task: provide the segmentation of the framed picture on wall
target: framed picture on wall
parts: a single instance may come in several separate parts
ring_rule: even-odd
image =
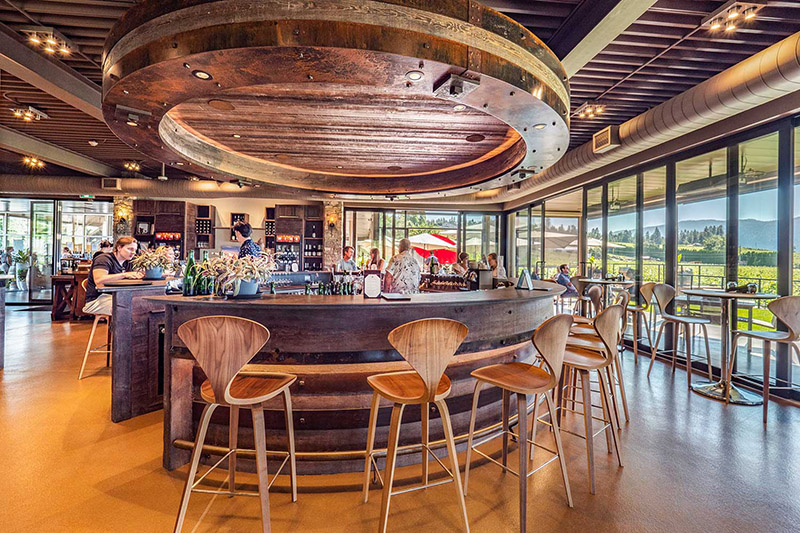
[[[148,235],[152,232],[150,231],[151,227],[150,223],[146,221],[139,221],[136,225],[136,235]]]

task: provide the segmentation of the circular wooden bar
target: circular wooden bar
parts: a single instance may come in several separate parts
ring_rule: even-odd
[[[164,395],[165,413],[164,467],[172,470],[187,462],[202,407],[198,388],[205,377],[175,332],[182,323],[197,317],[213,315],[239,316],[262,323],[272,332],[268,343],[246,368],[245,372],[280,371],[297,375],[299,380],[291,387],[299,473],[324,473],[362,470],[371,394],[366,378],[371,374],[409,369],[408,365],[388,343],[387,336],[392,329],[411,320],[436,317],[451,318],[468,325],[469,333],[446,372],[454,384],[448,402],[456,436],[467,434],[474,382],[470,376],[472,370],[490,364],[530,359],[532,352],[530,338],[535,328],[554,313],[553,299],[563,288],[550,291],[519,291],[515,289],[413,295],[410,301],[367,300],[360,296],[266,295],[258,300],[226,300],[208,297],[159,296],[151,298],[166,305],[166,346],[170,346]],[[500,392],[489,390],[482,395],[477,428],[489,430],[500,421]],[[286,449],[282,405],[276,402],[273,410],[266,412],[269,450]],[[228,412],[218,408],[210,428],[206,448],[215,452],[214,446],[226,446],[228,435]],[[420,442],[420,411],[408,409],[401,430],[401,445]],[[240,447],[252,447],[252,424],[248,412],[242,412],[240,427]],[[386,446],[390,409],[381,409],[376,446]],[[437,412],[431,411],[431,440],[443,438]],[[419,452],[402,456],[404,463],[419,461]]]

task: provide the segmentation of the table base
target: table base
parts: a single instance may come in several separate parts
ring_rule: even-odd
[[[739,405],[746,405],[753,406],[762,404],[763,400],[761,396],[752,392],[742,389],[733,384],[729,384],[730,396],[729,403]],[[692,390],[704,396],[723,401],[725,401],[725,383],[721,382],[702,382],[692,386]]]

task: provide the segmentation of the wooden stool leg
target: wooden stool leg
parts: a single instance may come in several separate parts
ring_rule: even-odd
[[[687,378],[688,388],[691,389],[692,371],[692,360],[693,328],[689,324],[685,324],[684,327],[685,340],[686,354],[685,353],[686,358]]]
[[[647,318],[647,314],[642,312],[641,317],[645,328],[645,332],[648,340],[648,344],[652,347],[652,340],[650,324]]]
[[[586,443],[588,469],[590,488],[590,493],[595,495],[594,462],[594,452],[592,420],[592,406],[590,377],[589,372],[582,370],[578,370],[581,380],[582,388]]]
[[[469,533],[469,525],[460,473],[455,442],[449,410],[444,400],[440,400],[435,403],[439,409],[448,450],[448,455],[450,460],[454,486],[461,509],[465,527],[465,531]]]
[[[190,496],[199,464],[203,446],[211,417],[218,404],[207,404],[202,414],[198,428],[194,446],[191,458],[190,465],[174,530],[177,533],[181,532],[188,505]]]
[[[618,441],[619,437],[619,429],[616,423],[616,419],[613,415],[609,417],[612,428],[612,438],[617,455],[619,467],[623,467],[623,463],[620,446]],[[602,372],[598,372],[598,378],[599,376],[601,394],[607,397],[608,393],[607,385],[605,382],[605,378]],[[606,397],[606,404],[611,409],[615,408],[608,401]]]
[[[639,330],[640,314],[637,312],[633,312],[633,350],[635,365],[638,365],[638,342],[640,333]]]
[[[659,328],[657,335],[655,344],[651,344],[651,358],[648,369],[647,376],[649,378],[656,356],[659,343],[660,343],[661,338],[664,331],[665,324],[663,321]]]
[[[382,494],[379,528],[381,532],[385,533],[388,525],[388,514],[396,462],[396,456],[399,438],[400,425],[405,404],[394,404],[392,410],[385,468],[384,475],[384,484]],[[446,413],[441,413],[443,420]],[[459,491],[462,490],[459,483]]]
[[[79,373],[78,379],[81,380],[83,376],[83,374],[88,357],[91,350],[93,341],[98,323],[100,319],[100,315],[96,315],[94,319],[92,327],[86,348],[82,364]]]
[[[421,460],[423,485],[427,485],[429,478],[429,459],[427,446],[429,443],[429,428],[430,404],[426,402],[420,405],[421,411],[421,433],[422,441]]]
[[[284,403],[288,450],[289,454],[290,480],[292,492],[292,501],[297,502],[297,485],[296,464],[295,439],[293,425],[293,412],[290,392],[287,387],[284,391]]]
[[[237,456],[239,417],[239,407],[235,406],[230,406],[229,427],[229,449],[234,452],[228,457],[228,475],[229,497],[233,497],[235,493]]]
[[[528,444],[527,439],[527,396],[524,394],[517,393],[518,423],[519,471],[519,476],[520,532],[525,533],[527,530],[527,490],[528,452],[527,448]]]
[[[374,442],[375,438],[380,396],[374,391],[371,406],[368,428],[367,446],[366,450],[363,487],[363,499],[364,503],[368,503],[369,489],[369,480],[371,472],[372,463],[372,455],[374,448]]]
[[[673,341],[672,360],[671,364],[672,368],[672,373],[674,374],[676,367],[678,346],[679,340],[680,329],[679,324],[673,322],[672,326],[673,330]]]
[[[509,435],[508,433],[509,429],[510,394],[511,393],[504,389],[502,391],[502,422],[503,426],[502,449],[502,456],[501,460],[504,474],[507,470],[508,445]]]
[[[472,449],[474,437],[474,431],[476,422],[479,397],[483,384],[480,380],[476,380],[476,383],[473,396],[472,409],[471,413],[467,448],[466,453],[464,479],[464,495],[466,496],[468,488],[468,482]]]
[[[539,396],[534,394],[533,405],[533,412],[532,421],[530,429],[530,441],[535,443],[535,439],[537,427],[537,422],[539,410]],[[534,456],[535,446],[531,445],[530,450],[529,458],[532,462],[534,460]]]
[[[610,405],[606,402],[610,398],[603,395],[601,390],[600,392],[600,396],[602,412],[602,417],[606,422],[615,414],[616,410],[612,411]],[[604,432],[607,450],[609,454],[613,453],[612,448],[611,434],[612,430],[611,426],[607,425]],[[613,375],[612,375],[609,367],[604,368],[597,373],[605,372],[608,377],[609,375],[609,386],[613,388],[614,387],[613,380]],[[613,398],[612,394],[611,398]]]
[[[107,358],[106,359],[106,366],[109,367],[110,365],[110,361],[112,349],[112,343],[113,337],[112,332],[111,319],[110,315],[106,319],[107,333],[106,350],[107,348],[106,354]]]
[[[710,382],[714,382],[713,377],[711,357],[710,346],[707,328],[705,324],[701,324],[705,341],[706,355],[707,360],[708,378]],[[736,344],[733,345],[735,348]]]
[[[563,478],[568,504],[571,509],[573,505],[567,469],[560,434],[560,430],[555,415],[555,405],[552,397],[547,392],[544,395],[546,401],[552,424],[554,436]],[[536,423],[534,419],[534,424]]]
[[[622,405],[626,422],[627,424],[630,420],[630,418],[628,406],[624,381],[623,376],[622,369],[619,357],[616,357],[614,363],[619,390],[620,398]]]
[[[763,398],[763,423],[767,425],[768,415],[769,389],[770,379],[771,349],[771,342],[768,341],[764,341],[763,368],[763,388],[762,392]]]
[[[252,412],[253,423],[255,442],[255,450],[258,480],[258,488],[262,517],[262,529],[263,533],[269,533],[271,529],[271,524],[268,487],[269,485],[267,461],[266,448],[266,434],[263,410],[262,406],[255,406],[251,408]]]

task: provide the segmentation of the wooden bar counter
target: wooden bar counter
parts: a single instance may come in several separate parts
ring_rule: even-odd
[[[476,368],[495,363],[529,359],[532,353],[530,338],[535,328],[553,314],[553,297],[564,290],[524,291],[509,288],[485,291],[419,294],[406,301],[369,300],[360,296],[266,295],[256,300],[227,300],[209,297],[156,296],[147,299],[166,308],[166,346],[171,346],[165,372],[164,406],[165,410],[163,464],[170,471],[188,462],[196,424],[203,406],[198,389],[205,378],[176,334],[178,326],[193,318],[211,315],[230,315],[248,318],[265,325],[272,333],[269,342],[244,371],[255,373],[266,370],[289,372],[299,377],[292,389],[299,473],[325,473],[362,470],[372,392],[365,379],[371,374],[411,368],[391,347],[386,337],[393,328],[412,320],[437,317],[459,320],[469,327],[469,333],[447,371],[454,389],[448,400],[456,436],[467,434],[474,383],[469,373]],[[273,410],[266,411],[269,450],[286,449],[282,408],[276,403]],[[477,427],[486,428],[500,421],[500,393],[488,390],[482,397]],[[220,407],[212,420],[206,447],[210,451],[227,443],[228,411]],[[420,411],[408,410],[401,431],[401,444],[420,442]],[[248,410],[241,411],[240,447],[252,449],[252,423]],[[385,447],[389,422],[389,409],[380,409],[376,446]],[[431,411],[431,440],[441,439],[442,431],[437,412]],[[419,461],[419,452],[402,457],[405,462]]]

